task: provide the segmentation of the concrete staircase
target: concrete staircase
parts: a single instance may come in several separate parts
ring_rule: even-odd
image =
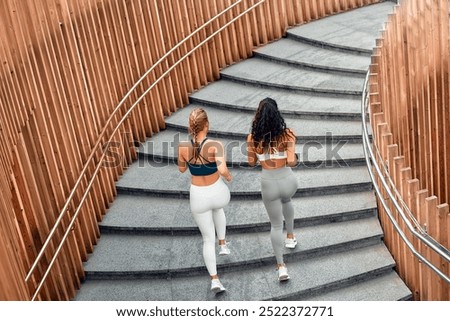
[[[151,138],[139,148],[139,158],[117,182],[118,196],[101,224],[102,236],[93,253],[85,264],[86,278],[74,300],[375,300],[409,300],[412,294],[395,272],[395,263],[383,242],[383,233],[377,217],[376,202],[364,161],[361,141],[360,104],[361,91],[374,41],[394,4],[388,1],[378,4],[333,16],[289,30],[285,38],[255,50],[254,57],[231,66],[222,71],[220,80],[193,94],[189,105],[166,119],[167,129]],[[280,284],[276,279],[275,262],[269,238],[270,225],[260,197],[260,169],[246,166],[245,138],[250,129],[251,121],[259,101],[268,96],[276,99],[288,125],[298,134],[298,147],[301,163],[294,171],[298,178],[299,188],[293,202],[296,210],[295,231],[299,244],[295,250],[285,250],[285,257],[291,277],[290,281]],[[227,217],[227,238],[230,243],[231,255],[217,258],[219,275],[228,292],[215,296],[209,290],[210,282],[202,257],[202,239],[189,210],[188,192],[191,175],[179,173],[176,164],[176,142],[186,139],[188,114],[197,106],[205,107],[210,119],[210,135],[219,138],[226,146],[228,160],[234,179],[230,185],[232,200],[225,210]]]

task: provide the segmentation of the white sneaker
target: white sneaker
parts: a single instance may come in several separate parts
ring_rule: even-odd
[[[217,294],[218,293],[222,292],[226,290],[224,286],[221,283],[219,279],[212,279],[211,282],[211,291],[212,291]]]
[[[291,278],[289,277],[286,266],[285,265],[283,266],[278,268],[278,279],[280,282],[285,281]]]
[[[287,248],[294,249],[296,247],[297,243],[297,241],[295,237],[293,239],[289,238],[286,238],[285,241],[285,247]]]
[[[226,243],[222,245],[219,245],[220,249],[219,254],[220,256],[229,255],[230,253],[230,249],[228,247],[227,243]]]

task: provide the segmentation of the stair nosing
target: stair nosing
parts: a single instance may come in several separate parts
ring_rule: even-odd
[[[197,266],[189,267],[168,268],[149,270],[121,271],[95,271],[85,268],[85,280],[136,279],[176,278],[202,275],[207,273],[206,266],[201,263]],[[321,258],[331,254],[340,254],[364,248],[383,244],[382,241],[383,233],[366,237],[336,244],[332,244],[298,252],[283,254],[285,261],[288,264],[294,260],[302,259],[305,260],[313,260]],[[271,265],[276,263],[275,257],[272,254],[267,256],[261,257],[236,262],[226,263],[217,263],[217,270],[219,274],[230,272],[234,272]]]
[[[324,120],[333,119],[345,121],[351,121],[360,120],[361,116],[361,112],[339,112],[309,111],[281,110],[280,109],[280,113],[284,116],[288,116],[294,118],[313,119],[317,120],[324,119]],[[189,98],[190,103],[212,108],[215,108],[223,110],[234,110],[237,112],[252,113],[253,115],[256,111],[256,108],[251,107],[234,105],[232,104],[215,102],[191,96]]]
[[[364,287],[367,282],[372,282],[384,277],[388,277],[390,276],[397,279],[400,279],[399,275],[395,272],[395,267],[390,270],[385,270],[383,269],[379,271],[381,273],[374,273],[367,277],[353,284],[348,284],[342,287],[338,285],[336,288],[330,287],[325,288],[315,293],[308,293],[308,295],[300,296],[295,299],[301,300],[314,301],[321,301],[325,300],[320,296],[327,296],[330,292],[346,290],[349,291],[348,288],[356,285],[357,286],[362,284]],[[398,296],[396,301],[402,301],[411,300],[412,294],[410,290],[405,286],[409,294],[403,293],[403,296]],[[319,296],[319,298],[316,297]],[[324,299],[329,300],[330,299]]]
[[[258,51],[254,51],[253,56],[264,60],[271,61],[277,63],[283,64],[297,68],[315,71],[325,72],[338,75],[354,75],[365,76],[369,67],[368,65],[366,69],[358,69],[342,68],[334,66],[329,66],[310,63],[292,60],[286,58],[282,58],[263,53]]]
[[[349,166],[347,167],[358,166],[362,166],[366,164],[366,159],[362,156],[360,157],[340,159],[328,159],[312,161],[307,161],[301,160],[296,167],[301,168],[313,168],[334,167]],[[178,158],[174,156],[170,156],[160,155],[137,150],[137,155],[139,159],[148,160],[162,161],[177,164]],[[229,168],[253,167],[249,165],[248,161],[239,162],[227,160],[226,163]],[[260,165],[258,165],[254,167],[260,167]]]
[[[278,297],[271,298],[271,300],[278,301],[290,300],[295,301],[301,300],[306,298],[311,295],[319,295],[327,291],[332,291],[337,290],[354,285],[362,281],[371,280],[378,278],[378,277],[389,273],[393,271],[395,264],[391,264],[386,266],[362,273],[343,279],[338,280],[328,283],[325,285],[321,285],[311,288],[299,291],[297,293],[293,293],[282,295]]]
[[[157,236],[166,236],[170,235],[175,236],[200,235],[200,231],[196,225],[177,227],[137,227],[123,226],[100,223],[99,226],[102,233],[107,234],[125,234]],[[294,219],[294,228],[317,226],[339,222],[349,221],[368,218],[376,216],[376,207],[369,207],[364,209],[351,211],[332,213],[320,216],[301,218],[301,217]],[[237,234],[242,233],[245,231],[252,233],[265,232],[270,231],[270,224],[269,220],[264,222],[256,223],[234,224],[227,224],[227,234]]]
[[[307,44],[317,47],[324,48],[341,52],[346,52],[360,55],[370,57],[373,51],[372,49],[367,49],[349,46],[335,44],[319,40],[298,35],[294,34],[288,30],[286,33],[286,38],[301,42]]]
[[[371,182],[364,182],[360,183],[355,183],[340,185],[334,185],[323,187],[319,187],[298,189],[293,197],[311,196],[330,195],[342,194],[346,193],[364,191],[372,190],[373,186]],[[189,191],[152,189],[132,187],[116,186],[116,189],[119,194],[128,195],[150,195],[165,198],[180,198],[189,199]],[[231,192],[231,200],[237,200],[241,199],[250,200],[257,200],[261,199],[261,195],[260,191],[253,191],[249,192]]]
[[[276,84],[263,81],[251,79],[247,79],[237,76],[221,73],[220,79],[224,79],[238,83],[248,84],[252,84],[259,87],[264,88],[281,89],[285,90],[298,92],[302,93],[303,92],[312,94],[325,95],[330,95],[334,97],[362,97],[362,90],[346,90],[326,88],[319,88],[321,89],[310,87],[296,86],[284,84]]]
[[[208,130],[208,136],[218,138],[222,137],[227,138],[234,138],[239,139],[246,138],[248,134],[242,133],[233,133],[225,131],[213,130]],[[351,135],[333,135],[333,139],[341,141],[345,141],[348,143],[355,143],[362,142],[362,134],[353,134]],[[322,142],[324,141],[329,137],[326,135],[307,136],[305,135],[296,135],[297,141],[311,141]],[[174,124],[167,120],[166,123],[166,128],[174,129],[179,131],[188,132],[188,127],[185,125]]]

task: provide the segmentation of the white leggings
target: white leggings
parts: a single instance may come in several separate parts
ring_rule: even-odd
[[[297,179],[290,167],[283,167],[281,168],[268,170],[262,169],[261,182],[261,189],[263,202],[267,211],[271,224],[271,242],[278,265],[284,263],[283,258],[284,239],[283,232],[283,217],[285,221],[287,233],[292,234],[294,225],[294,209],[292,205],[291,199],[296,192],[298,187]]]
[[[216,233],[219,240],[224,240],[226,232],[226,218],[223,208],[230,202],[230,190],[220,177],[215,183],[207,186],[201,186],[191,185],[190,190],[190,206],[193,217],[198,226],[203,238],[203,255],[206,267],[211,276],[217,274],[215,248]]]

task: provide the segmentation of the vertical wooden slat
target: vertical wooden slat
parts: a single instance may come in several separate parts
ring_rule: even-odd
[[[406,273],[406,284],[410,286],[414,297],[415,290],[416,290],[414,285],[418,277],[418,261],[409,249],[405,245],[403,248],[404,253],[403,254]],[[402,194],[409,209],[415,208],[415,198],[420,184],[418,179],[408,179],[404,181]],[[409,229],[405,229],[405,234],[408,240],[413,244],[415,244],[415,238],[412,233]]]
[[[402,264],[401,269],[403,272],[404,280],[406,280],[407,284],[411,284],[414,276],[414,272],[412,270],[414,267],[410,259],[409,250],[404,241],[400,240],[399,246],[399,250]],[[408,190],[408,189],[412,187],[408,184],[415,184],[414,190],[418,190],[418,180],[412,179],[412,173],[411,168],[407,167],[400,170],[400,177],[401,181],[399,190],[405,202],[408,202],[408,192],[413,192]],[[406,226],[406,222],[402,219],[399,219],[400,227],[404,232],[407,237],[412,237]]]
[[[431,237],[439,239],[437,223],[438,222],[437,207],[437,196],[432,196],[427,198],[426,199],[426,210],[428,217],[427,221],[428,223],[428,233]],[[430,279],[428,284],[429,288],[429,296],[426,300],[431,300],[433,301],[438,300],[441,293],[442,287],[442,281],[436,273],[432,272],[430,274]],[[431,263],[435,266],[439,268],[440,266],[440,262],[438,254],[431,250],[428,250],[428,258]]]
[[[445,248],[449,249],[449,240],[450,238],[447,221],[449,217],[449,204],[441,204],[437,206],[437,222],[436,226],[438,230],[439,238],[440,242]],[[441,279],[439,280],[440,292],[435,294],[436,299],[446,301],[450,300],[450,285]],[[448,273],[449,269],[450,263],[441,257],[437,257],[437,265],[443,273]]]

